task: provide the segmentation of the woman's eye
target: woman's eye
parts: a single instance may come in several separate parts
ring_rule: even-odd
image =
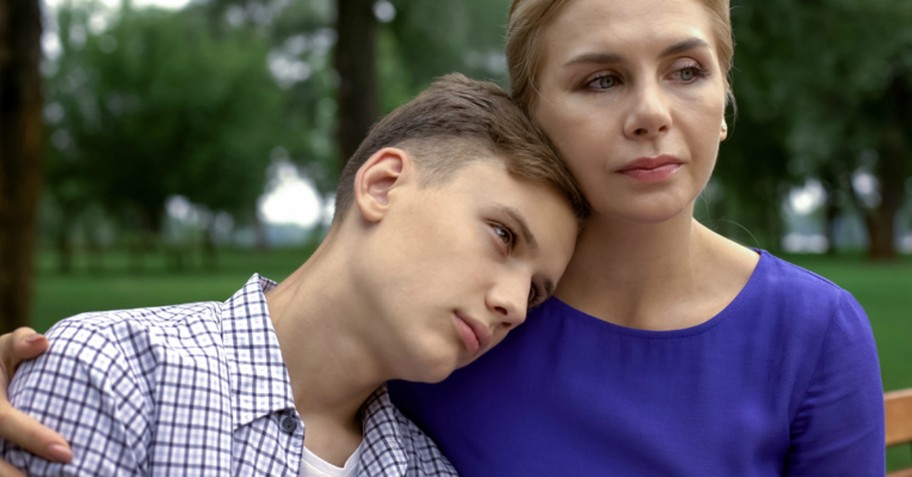
[[[692,82],[698,79],[706,76],[706,71],[702,68],[698,66],[689,66],[680,69],[676,71],[676,75],[681,82],[688,83]]]
[[[606,74],[597,77],[588,82],[587,86],[594,89],[610,89],[615,87],[620,84],[620,80],[618,76],[611,74]]]

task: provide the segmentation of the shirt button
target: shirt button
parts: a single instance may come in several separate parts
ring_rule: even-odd
[[[289,434],[293,433],[297,427],[297,423],[295,417],[291,416],[286,416],[280,419],[280,426],[283,431]]]

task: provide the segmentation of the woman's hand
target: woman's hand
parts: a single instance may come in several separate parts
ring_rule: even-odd
[[[12,375],[22,361],[34,358],[47,350],[49,345],[47,339],[30,328],[22,327],[10,333],[0,335],[0,439],[13,443],[36,455],[52,461],[67,462],[72,458],[72,451],[62,436],[43,426],[24,413],[12,407],[7,392]],[[18,477],[25,476],[0,458],[0,477]]]

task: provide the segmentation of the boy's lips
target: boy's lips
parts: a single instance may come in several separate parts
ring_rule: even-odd
[[[480,351],[486,349],[490,345],[492,338],[492,334],[489,328],[485,326],[480,322],[457,312],[454,315],[456,329],[467,350],[473,355],[477,354]]]

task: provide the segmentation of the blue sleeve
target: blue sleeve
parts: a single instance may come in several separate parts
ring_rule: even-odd
[[[791,423],[791,443],[786,465],[788,476],[873,476],[882,477],[885,473],[885,447],[883,393],[876,347],[868,318],[859,303],[845,291],[828,328],[817,358],[813,376]]]
[[[9,389],[10,397],[13,406],[35,417],[38,421],[62,434],[69,442],[73,450],[73,460],[66,464],[51,462],[35,456],[10,443],[0,441],[0,456],[30,476],[126,476],[139,474],[143,446],[139,445],[140,435],[130,429],[127,424],[140,428],[139,403],[143,401],[130,375],[128,364],[116,344],[101,333],[72,321],[60,323],[48,333],[51,344],[49,351],[34,360],[23,363],[15,374]]]

